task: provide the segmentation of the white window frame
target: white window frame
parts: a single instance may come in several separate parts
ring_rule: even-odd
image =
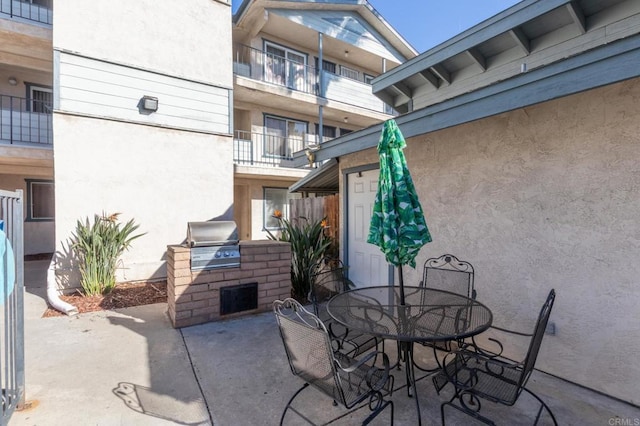
[[[294,143],[299,142],[302,150],[306,144],[306,140],[308,132],[309,123],[305,121],[299,120],[269,114],[265,114],[263,119],[264,125],[263,150],[263,156],[273,158],[291,158],[294,152]],[[282,148],[285,152],[281,155],[277,153],[269,152],[268,140],[270,136],[267,129],[271,129],[267,125],[267,119],[284,121],[285,125],[285,130],[286,134],[282,136],[282,143],[286,145]],[[302,136],[302,141],[295,140],[289,133],[289,123],[301,124],[304,128]]]
[[[273,217],[275,210],[279,210],[282,214],[282,217],[287,220],[290,220],[289,200],[301,198],[301,194],[297,193],[290,193],[288,188],[268,187],[263,187],[263,229],[268,230],[279,230],[281,228],[277,219]],[[280,196],[280,200],[274,200],[268,196],[270,194]]]
[[[49,103],[49,107],[52,108],[53,100],[53,92],[51,87],[43,86],[31,83],[26,83],[27,88],[28,110],[31,112],[44,113],[44,111],[38,111],[42,106],[36,104],[36,92],[48,93],[52,96],[50,96],[51,102]]]
[[[264,40],[264,54],[265,52],[264,69],[265,81],[298,90],[304,91],[307,79],[308,61],[308,54],[270,41]],[[267,52],[268,47],[272,47],[276,49],[284,51],[284,76],[280,76],[277,70],[269,69],[270,65],[271,54]],[[291,74],[297,66],[303,66],[302,80]],[[293,60],[289,58],[289,54],[295,55],[304,58],[302,63]],[[279,81],[277,77],[283,77],[284,81]]]
[[[353,79],[351,80],[359,81],[360,76],[360,72],[358,70],[342,65],[340,65],[340,75],[346,78]]]
[[[55,209],[54,200],[54,182],[50,180],[32,179],[26,179],[27,189],[27,214],[26,221],[53,221],[55,218],[54,207]],[[49,186],[50,188],[49,199],[43,200],[39,198],[38,191],[34,192],[34,186]],[[45,209],[51,211],[52,215],[50,216],[42,216],[35,214],[34,207],[45,203],[50,203],[52,204]]]

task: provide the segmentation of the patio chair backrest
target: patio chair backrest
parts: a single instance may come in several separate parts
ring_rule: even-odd
[[[307,310],[298,302],[290,298],[283,301],[275,301],[273,307],[288,360],[292,373],[311,385],[322,391],[338,402],[346,404],[345,397],[338,384],[340,380],[336,370],[332,347],[327,330],[319,318]]]
[[[324,259],[312,266],[310,273],[310,290],[308,298],[313,305],[314,312],[316,316],[320,316],[320,306],[326,303],[332,297],[347,290],[347,284],[348,280],[346,279],[344,267],[342,263],[339,259]]]
[[[474,287],[474,269],[472,265],[465,261],[461,261],[451,254],[446,254],[436,258],[427,259],[424,265],[422,285],[428,288],[448,291],[466,296],[470,298],[476,298],[476,293]]]
[[[520,387],[523,387],[528,379],[535,365],[544,335],[555,298],[555,290],[551,289],[546,300],[540,311],[529,346],[527,354],[523,363],[523,371],[520,382]]]

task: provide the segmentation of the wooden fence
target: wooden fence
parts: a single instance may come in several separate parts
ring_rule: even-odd
[[[326,219],[327,223],[326,234],[334,239],[337,248],[339,245],[339,194],[321,197],[296,199],[290,200],[290,218],[294,220],[301,217],[305,217],[310,221],[314,221]]]

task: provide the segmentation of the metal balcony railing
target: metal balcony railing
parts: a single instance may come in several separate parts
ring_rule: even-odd
[[[393,115],[398,115],[395,111],[383,102],[372,93],[371,85],[359,80],[360,72],[341,66],[342,76],[325,70],[320,75],[318,69],[292,60],[247,46],[238,44],[234,46],[234,74],[252,79],[274,84],[293,90],[303,92],[367,109]]]
[[[52,24],[52,10],[53,0],[0,0],[0,13],[8,15],[10,17],[15,17],[50,25]]]
[[[315,141],[315,136],[311,135],[284,137],[280,136],[270,135],[268,128],[262,133],[251,132],[236,130],[234,137],[234,163],[241,165],[253,165],[275,167],[288,167],[293,168],[293,154],[306,148],[309,142]]]
[[[290,89],[312,94],[317,94],[317,76],[315,68],[286,58],[263,51],[255,49],[245,45],[236,45],[234,48],[234,73],[249,78],[286,87]]]
[[[51,108],[47,103],[36,100],[16,97],[12,96],[0,95],[0,144],[34,144],[53,145],[52,119]]]

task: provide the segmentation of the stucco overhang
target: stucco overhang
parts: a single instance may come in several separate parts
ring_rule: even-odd
[[[542,56],[553,53],[547,60],[542,59],[539,66],[514,73],[439,102],[396,117],[396,121],[407,138],[476,120],[640,76],[640,69],[637,65],[640,61],[640,2],[613,0],[589,0],[574,2],[567,0],[526,0],[520,3],[420,56],[377,78],[374,82],[374,90],[395,90],[390,87],[412,78],[415,72],[447,57],[442,52],[449,50],[450,55],[457,55],[461,46],[453,50],[452,46],[462,42],[478,32],[496,36],[512,25],[504,25],[505,20],[515,19],[526,27],[531,22],[540,27],[549,29],[554,26],[546,21],[556,19],[547,15],[551,9],[562,15],[566,12],[557,8],[571,8],[576,14],[581,6],[585,32],[579,35],[568,36],[566,29],[560,32],[568,37],[564,45],[556,39],[550,47],[539,53],[533,48],[529,54],[538,53]],[[379,139],[380,126],[376,125],[323,143],[320,150],[316,152],[316,159],[320,161],[375,147]],[[295,164],[305,164],[305,157],[298,152]],[[526,11],[527,19],[523,21],[522,12]],[[491,25],[501,27],[492,30]]]

